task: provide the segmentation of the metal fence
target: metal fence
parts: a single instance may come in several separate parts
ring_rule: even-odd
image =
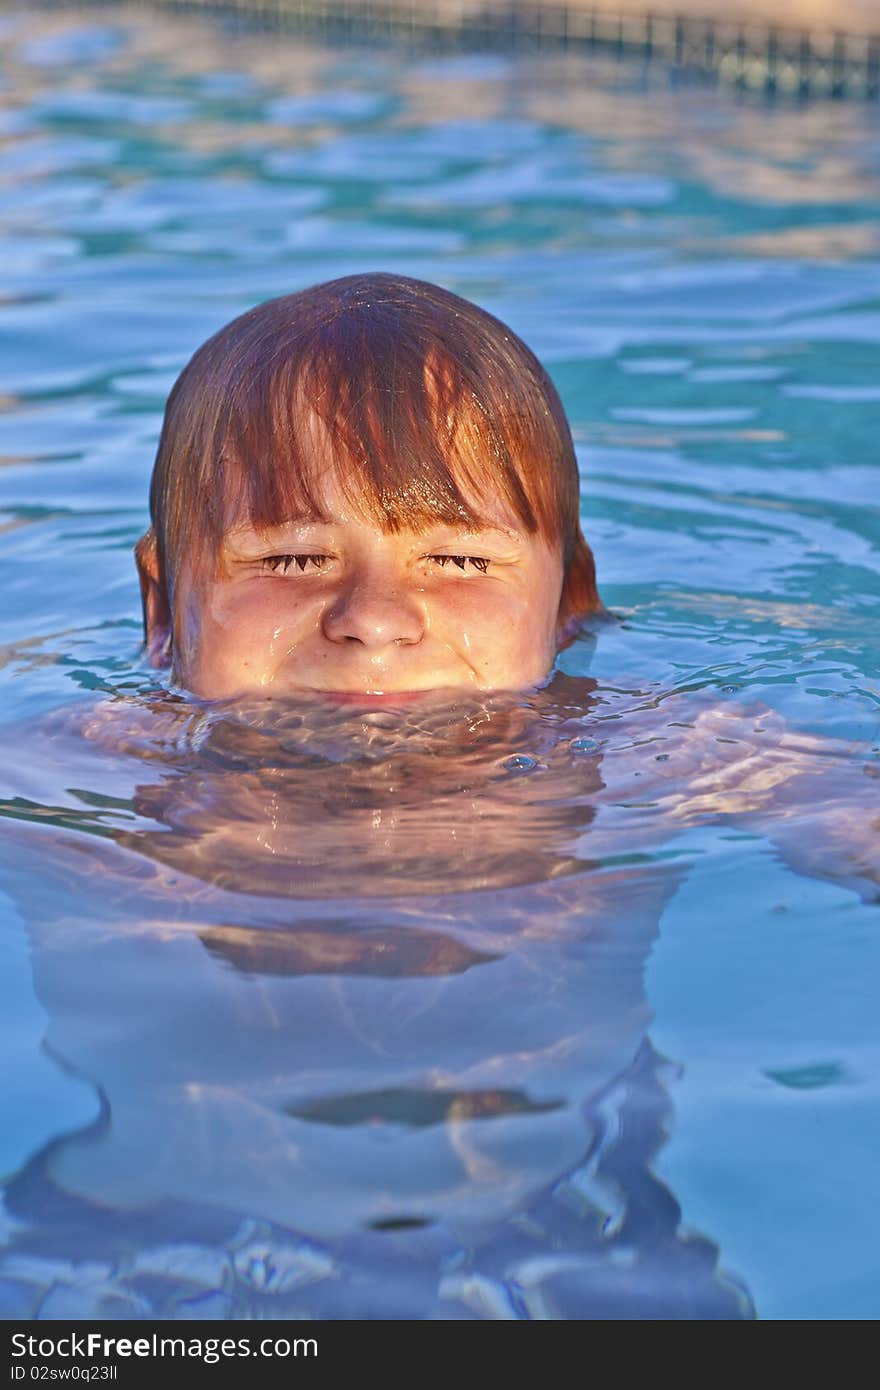
[[[573,1],[558,3],[554,0],[141,0],[141,4],[166,11],[217,16],[236,26],[297,32],[332,41],[404,44],[415,51],[572,51],[597,53],[619,61],[662,66],[675,75],[771,96],[874,100],[880,95],[880,34],[801,28],[750,19],[721,19],[689,14],[655,14]],[[75,4],[57,0],[50,8],[81,8]]]

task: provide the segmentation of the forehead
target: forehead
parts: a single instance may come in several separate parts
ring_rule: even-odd
[[[408,441],[408,447],[397,448],[392,440],[377,449],[375,441],[338,433],[310,406],[297,419],[295,454],[291,454],[271,440],[246,462],[240,455],[229,460],[228,485],[220,506],[223,534],[246,528],[264,531],[294,522],[334,524],[368,524],[384,532],[424,532],[443,525],[471,531],[498,530],[522,538],[538,529],[530,507],[518,508],[512,504],[509,472],[506,481],[490,451],[471,440],[449,440],[442,450],[435,435],[427,449],[424,438]]]

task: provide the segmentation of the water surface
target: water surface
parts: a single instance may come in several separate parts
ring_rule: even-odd
[[[174,1316],[642,1317],[876,1316],[877,882],[877,213],[880,168],[873,112],[856,106],[763,107],[572,58],[403,57],[237,35],[189,21],[84,13],[3,16],[0,124],[2,633],[5,1112],[0,1303],[7,1317]],[[366,268],[433,278],[507,319],[548,364],[568,406],[583,466],[584,523],[613,620],[583,634],[543,691],[474,701],[427,700],[399,717],[295,702],[204,707],[165,687],[143,666],[131,547],[146,523],[146,488],[166,390],[205,335],[260,299]]]

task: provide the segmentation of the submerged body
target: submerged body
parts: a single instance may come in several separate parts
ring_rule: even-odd
[[[661,1076],[649,1047],[642,969],[665,905],[687,868],[673,853],[676,828],[725,817],[784,839],[788,811],[813,797],[823,829],[821,848],[783,846],[800,867],[872,889],[877,880],[873,780],[839,748],[786,732],[776,717],[693,696],[652,697],[558,676],[535,696],[423,701],[392,713],[302,699],[207,706],[178,698],[107,701],[88,716],[63,773],[89,793],[29,786],[27,769],[9,770],[18,796],[44,808],[43,825],[16,829],[6,877],[44,881],[40,918],[31,922],[36,989],[49,1015],[48,1046],[62,1064],[99,1088],[102,1116],[90,1130],[53,1143],[11,1195],[12,1210],[39,1222],[47,1190],[81,1204],[86,1226],[98,1206],[139,1232],[173,1201],[186,1212],[226,1213],[230,1241],[238,1218],[259,1219],[323,1252],[324,1273],[290,1305],[314,1314],[395,1316],[599,1316],[613,1287],[626,1315],[740,1316],[749,1306],[718,1276],[710,1246],[681,1240],[674,1200],[649,1174],[665,1116]],[[491,1311],[515,1286],[526,1301]],[[381,1272],[382,1296],[359,1282]],[[59,748],[58,725],[44,733]]]

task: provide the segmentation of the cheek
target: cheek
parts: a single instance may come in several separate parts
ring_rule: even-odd
[[[301,637],[308,618],[297,605],[280,604],[272,593],[237,590],[220,585],[191,595],[176,608],[175,671],[179,680],[206,694],[223,694],[234,688],[236,674],[246,676],[249,681],[272,675],[275,665]]]
[[[540,578],[534,583],[488,585],[484,586],[469,582],[460,586],[456,593],[445,595],[433,604],[433,625],[438,635],[453,643],[462,645],[474,660],[488,665],[500,659],[545,658],[549,652],[551,661],[556,649],[556,621],[561,583],[542,584]]]

